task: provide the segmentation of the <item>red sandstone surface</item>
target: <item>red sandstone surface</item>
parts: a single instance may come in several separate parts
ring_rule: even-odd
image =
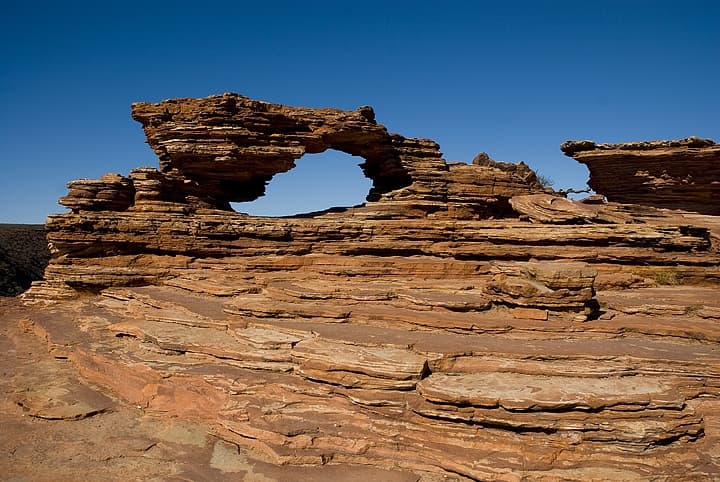
[[[25,448],[6,436],[2,463],[11,476],[42,480],[72,478],[86,470],[106,470],[109,479],[215,480],[593,480],[708,480],[720,477],[720,302],[718,298],[720,222],[716,216],[691,212],[693,191],[684,191],[684,210],[659,209],[656,203],[593,198],[577,203],[543,187],[528,166],[496,162],[481,154],[471,164],[445,163],[436,142],[390,134],[367,106],[354,111],[287,107],[228,95],[133,105],[133,117],[141,123],[161,165],[72,183],[62,201],[72,212],[50,216],[46,227],[53,257],[44,275],[19,301],[6,301],[3,328],[6,422],[14,434],[26,434]],[[274,174],[290,169],[302,154],[335,148],[363,158],[362,169],[374,182],[366,205],[288,218],[258,218],[231,211],[229,202],[256,199]],[[674,162],[705,163],[714,145],[693,146]],[[51,451],[40,433],[51,433],[60,449]],[[116,443],[97,444],[111,433]]]

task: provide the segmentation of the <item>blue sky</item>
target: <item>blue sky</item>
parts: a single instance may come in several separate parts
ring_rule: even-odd
[[[558,146],[567,139],[590,139],[607,142],[699,136],[720,140],[720,27],[720,1],[441,1],[409,2],[403,1],[203,2],[43,2],[3,0],[0,9],[0,222],[42,223],[48,214],[65,210],[55,201],[66,192],[65,182],[79,177],[95,178],[109,171],[127,174],[132,167],[157,165],[157,159],[145,143],[140,125],[130,118],[130,102],[205,95],[232,91],[267,101],[296,105],[353,109],[360,105],[374,105],[378,121],[404,136],[429,137],[439,142],[447,160],[469,161],[482,150],[495,159],[526,163],[554,181],[555,188],[585,187],[587,169],[561,154]],[[356,165],[360,159],[337,155],[301,157],[297,168],[276,178],[269,184],[268,195],[255,205],[237,207],[247,212],[274,215],[362,202],[369,185]]]

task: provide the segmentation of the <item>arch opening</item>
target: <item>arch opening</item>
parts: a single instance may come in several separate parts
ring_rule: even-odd
[[[264,195],[253,201],[230,203],[235,211],[255,216],[280,217],[308,214],[337,207],[351,207],[364,203],[373,184],[372,180],[363,175],[363,170],[359,167],[365,160],[361,157],[355,156],[333,149],[328,149],[320,153],[304,155],[295,161],[296,166],[286,172],[277,174],[268,182]]]

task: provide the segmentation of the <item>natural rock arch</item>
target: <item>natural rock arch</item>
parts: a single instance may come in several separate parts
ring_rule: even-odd
[[[132,117],[142,123],[150,145],[160,158],[160,169],[165,174],[188,179],[195,182],[216,199],[225,202],[253,201],[264,193],[266,184],[274,175],[292,169],[299,157],[332,149],[365,159],[360,168],[374,183],[367,200],[376,200],[385,193],[408,186],[414,181],[402,157],[407,154],[403,136],[389,134],[384,126],[376,123],[372,107],[361,107],[353,111],[291,107],[252,100],[237,94],[225,94],[202,99],[171,99],[156,104],[134,103]]]
[[[237,94],[223,94],[200,99],[188,98],[166,100],[158,103],[135,103],[132,107],[132,116],[143,125],[148,143],[160,158],[160,169],[140,168],[133,170],[127,178],[116,174],[104,176],[97,180],[80,180],[69,183],[70,191],[60,202],[75,212],[104,210],[163,211],[189,214],[201,209],[217,209],[232,211],[230,203],[251,201],[263,195],[267,184],[275,174],[289,171],[302,156],[332,149],[362,158],[361,169],[373,184],[366,198],[374,217],[399,218],[435,216],[465,219],[517,216],[507,201],[513,196],[546,191],[526,164],[512,164],[493,161],[485,154],[478,156],[471,165],[460,162],[446,163],[438,144],[430,139],[408,138],[388,132],[384,126],[376,122],[373,108],[364,106],[352,111],[324,108],[293,107],[252,100]]]

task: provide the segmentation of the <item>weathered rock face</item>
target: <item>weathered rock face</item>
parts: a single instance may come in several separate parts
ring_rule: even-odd
[[[564,153],[589,167],[590,173],[589,186],[597,192],[606,196],[608,200],[621,203],[642,204],[663,208],[680,209],[713,215],[720,215],[720,146],[709,139],[690,138],[681,140],[641,142],[618,144],[597,144],[591,141],[569,141],[560,146]]]
[[[286,107],[229,94],[202,99],[183,99],[133,106],[133,116],[143,123],[150,144],[161,158],[160,169],[140,168],[127,175],[72,183],[64,202],[73,212],[51,216],[46,226],[55,256],[45,272],[46,281],[33,287],[24,299],[45,304],[29,323],[59,356],[70,359],[90,382],[143,409],[207,423],[225,440],[258,450],[281,464],[360,464],[442,475],[475,480],[600,480],[672,477],[679,473],[701,480],[719,475],[717,411],[720,373],[717,290],[720,283],[719,218],[617,203],[571,201],[541,187],[528,166],[494,162],[481,153],[471,164],[445,163],[435,142],[389,134],[365,106],[353,112]],[[229,202],[257,198],[272,175],[291,168],[298,156],[335,148],[364,158],[363,170],[374,182],[366,205],[289,218],[257,218],[229,211]],[[657,285],[694,285],[663,289]]]

